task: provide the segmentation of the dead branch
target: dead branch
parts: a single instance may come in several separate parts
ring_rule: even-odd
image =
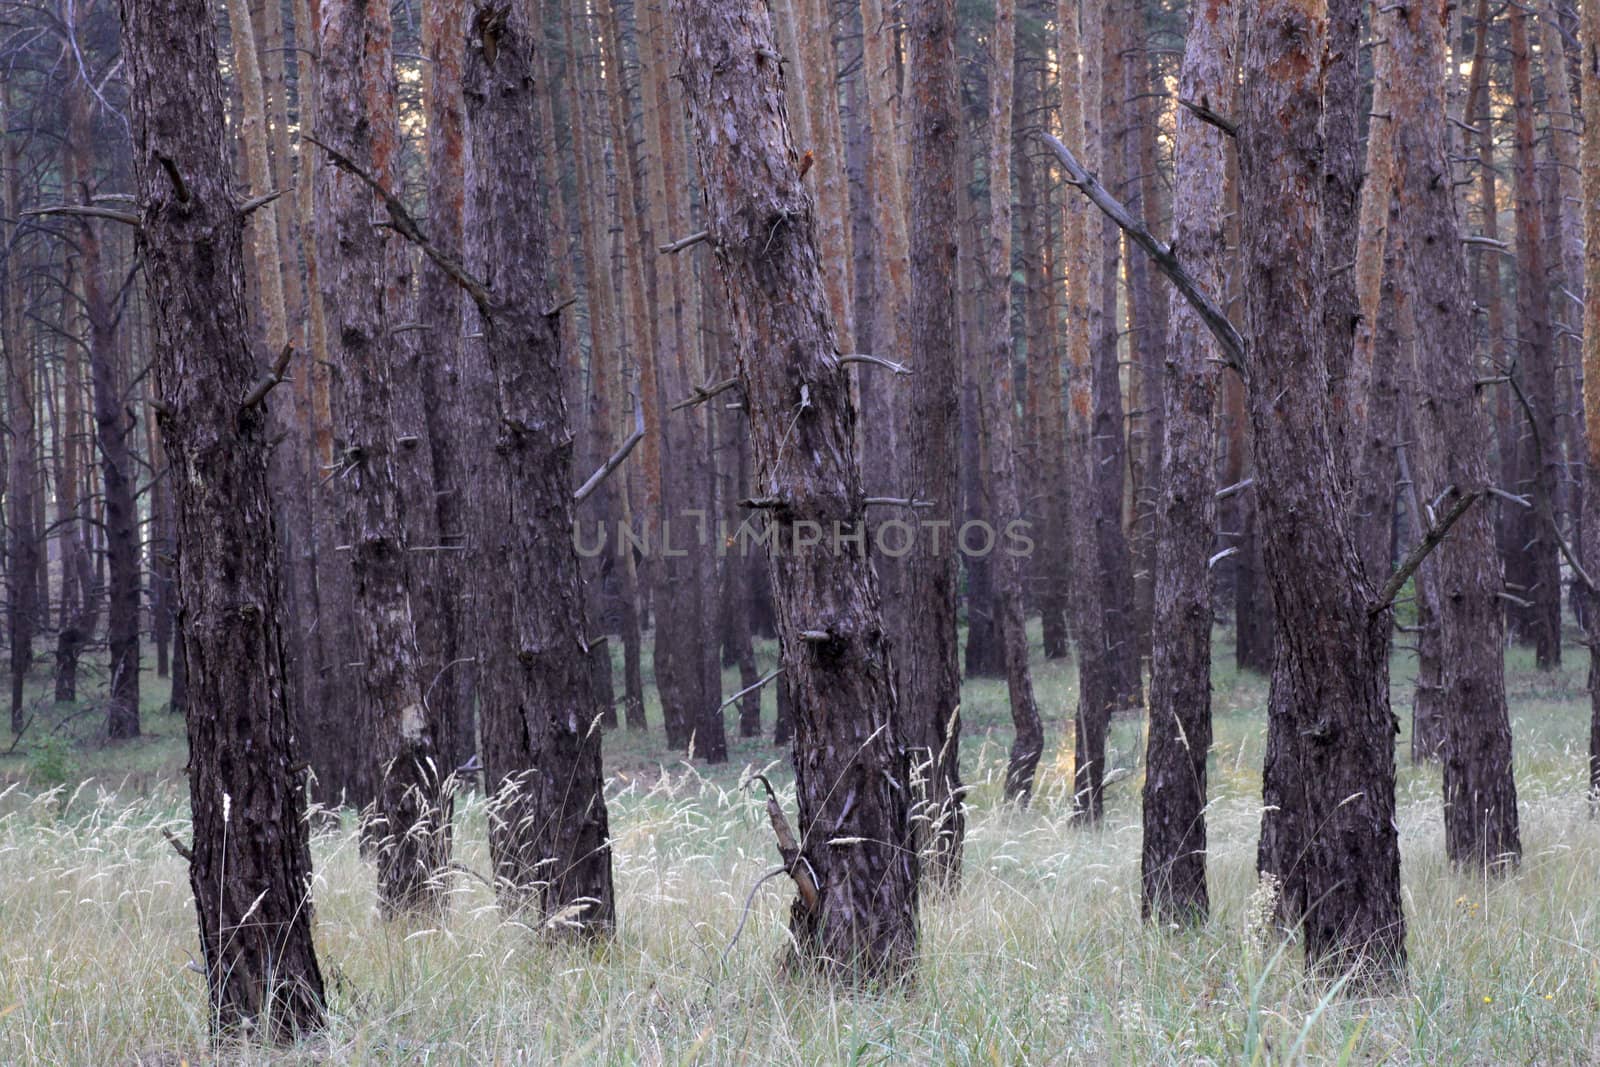
[[[18,213],[22,217],[59,216],[74,216],[107,219],[135,227],[140,226],[140,219],[137,214],[114,209],[82,205],[63,204],[25,210]]]
[[[912,373],[911,369],[902,364],[881,357],[865,354],[856,353],[838,356],[838,361],[841,366],[853,363],[879,366],[889,370],[898,376],[907,376]]]
[[[679,239],[658,246],[658,251],[663,254],[674,254],[709,239],[710,235],[709,230],[702,230]]]
[[[705,402],[724,392],[737,387],[739,383],[737,378],[728,378],[694,387],[693,395],[677,402],[670,407],[670,411],[679,411]]]
[[[1211,125],[1230,137],[1237,138],[1238,126],[1236,122],[1226,118],[1212,109],[1204,103],[1179,98],[1177,102],[1201,121]]]
[[[869,497],[864,499],[864,506],[891,506],[915,509],[926,509],[934,506],[934,501],[915,498]]]
[[[743,697],[765,686],[785,672],[781,666],[749,686],[739,691],[721,703],[718,708],[719,712],[738,701]]]
[[[293,342],[286,344],[270,370],[260,378],[241,402],[241,410],[249,410],[263,401],[273,388],[285,380],[285,374],[293,353]]]
[[[592,474],[574,494],[574,503],[582,503],[613,472],[620,466],[645,435],[645,427],[642,406],[635,405],[636,424],[634,430],[619,448],[603,465]]]
[[[1459,490],[1452,486],[1445,495],[1460,494],[1453,506],[1439,521],[1428,530],[1421,540],[1408,554],[1380,590],[1368,610],[1370,616],[1388,608],[1405,583],[1427,557],[1444,539],[1449,531],[1475,501],[1485,494],[1481,491],[1459,494]]]
[[[170,829],[163,827],[162,832],[164,837],[175,851],[186,861],[192,864],[194,860],[193,850],[186,846],[174,835]]]
[[[404,204],[378,181],[345,155],[308,133],[301,133],[304,139],[322,149],[335,165],[358,179],[380,197],[389,216],[391,229],[420,248],[442,271],[464,289],[485,315],[489,315],[493,305],[492,295],[486,285],[468,273],[461,261],[430,242]]]
[[[1058,157],[1069,174],[1071,184],[1076,186],[1136,243],[1147,252],[1155,263],[1193,307],[1216,339],[1230,362],[1239,369],[1244,367],[1246,355],[1245,343],[1242,336],[1221,308],[1186,270],[1168,245],[1156,238],[1142,221],[1136,219],[1085,169],[1060,140],[1046,132],[1041,136]]]
[[[283,190],[275,190],[265,194],[247,199],[238,206],[241,215],[247,217],[254,212],[280,198],[283,194]]]
[[[816,883],[815,874],[810,864],[801,853],[799,845],[769,781],[765,775],[757,773],[751,776],[751,781],[759,781],[765,788],[767,794],[766,809],[777,840],[779,851],[785,863],[785,869],[796,883],[802,901],[808,912],[816,914],[820,906],[820,893]]]
[[[1214,498],[1219,501],[1229,498],[1251,487],[1254,483],[1254,478],[1250,477],[1215,491]]]

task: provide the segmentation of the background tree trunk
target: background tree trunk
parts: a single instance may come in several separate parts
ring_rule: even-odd
[[[1184,302],[1173,310],[1166,349],[1166,415],[1162,442],[1164,482],[1156,518],[1153,648],[1144,804],[1141,912],[1147,920],[1184,923],[1203,921],[1209,911],[1206,877],[1206,765],[1211,743],[1211,604],[1208,562],[1216,536],[1214,412],[1217,374],[1214,344],[1195,310]],[[1223,220],[1226,146],[1223,133],[1181,108],[1177,121],[1173,242],[1184,250],[1186,267],[1209,292],[1218,292],[1227,252]],[[1198,0],[1190,13],[1179,91],[1181,99],[1203,102],[1221,114],[1232,114],[1236,68],[1233,48],[1238,10],[1230,0]]]

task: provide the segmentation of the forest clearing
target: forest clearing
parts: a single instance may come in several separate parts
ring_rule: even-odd
[[[607,755],[622,936],[602,950],[552,947],[496,907],[493,894],[471,873],[452,874],[448,917],[388,926],[377,921],[373,880],[350,819],[313,831],[319,942],[333,974],[328,1033],[296,1050],[229,1049],[230,1062],[803,1064],[944,1063],[1590,1063],[1600,1029],[1600,853],[1580,768],[1588,716],[1581,677],[1543,673],[1514,652],[1508,672],[1528,854],[1514,883],[1454,873],[1444,856],[1435,767],[1402,767],[1399,804],[1407,913],[1416,946],[1409,989],[1389,997],[1334,996],[1304,976],[1272,926],[1254,876],[1266,691],[1262,678],[1219,670],[1210,818],[1213,918],[1196,931],[1158,931],[1138,925],[1140,726],[1130,719],[1113,727],[1113,783],[1104,827],[1074,825],[1067,716],[1076,682],[1067,664],[1048,664],[1038,677],[1050,744],[1033,807],[1020,813],[1001,802],[1007,722],[1003,684],[979,679],[964,687],[972,738],[963,764],[974,793],[962,892],[923,906],[920,981],[909,993],[833,998],[776,973],[787,896],[771,882],[756,892],[739,943],[728,949],[751,890],[772,865],[772,838],[755,793],[737,788],[748,768],[765,769],[792,798],[781,752],[759,738],[735,743],[728,765],[696,768],[624,735]],[[174,720],[150,717],[162,737],[136,753],[68,750],[69,767],[0,763],[0,920],[8,932],[0,958],[0,1062],[95,1062],[165,1064],[207,1059],[201,975],[191,969],[192,916],[182,895],[182,864],[161,836],[187,830]],[[458,813],[459,862],[477,872],[487,871],[481,796]],[[44,791],[17,776],[89,772],[95,780]],[[1415,665],[1400,654],[1394,676],[1399,693]]]

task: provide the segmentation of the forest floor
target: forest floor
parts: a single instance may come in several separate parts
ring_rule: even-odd
[[[731,762],[712,768],[664,751],[653,706],[651,733],[606,735],[620,932],[603,951],[551,946],[499,911],[478,877],[457,877],[450,917],[436,926],[385,925],[376,917],[372,868],[360,858],[352,818],[319,821],[313,841],[318,946],[331,1000],[329,1030],[288,1052],[230,1048],[228,1062],[893,1064],[900,1063],[1586,1063],[1600,1060],[1600,833],[1584,793],[1588,714],[1582,650],[1569,645],[1564,670],[1538,673],[1521,649],[1508,655],[1525,860],[1516,876],[1492,882],[1454,874],[1443,855],[1438,768],[1410,766],[1402,735],[1399,809],[1410,955],[1409,986],[1383,998],[1350,996],[1303,980],[1297,951],[1266,933],[1254,873],[1267,688],[1265,679],[1233,670],[1231,648],[1219,644],[1209,813],[1212,920],[1197,932],[1149,931],[1138,919],[1142,726],[1131,718],[1114,724],[1106,825],[1097,831],[1075,826],[1070,806],[1072,662],[1035,659],[1035,684],[1048,735],[1034,806],[1019,812],[999,803],[1009,730],[1003,679],[970,681],[964,689],[963,771],[972,788],[963,885],[955,896],[923,901],[920,983],[892,994],[837,994],[778,972],[790,887],[777,879],[758,890],[740,942],[723,957],[752,887],[777,861],[760,799],[738,785],[752,767],[788,781],[786,754],[766,739],[731,739]],[[188,834],[182,721],[166,713],[161,683],[147,682],[144,739],[108,745],[93,701],[56,709],[38,692],[41,719],[0,763],[0,1064],[90,1064],[206,1062],[204,993],[186,870],[161,833]],[[458,859],[474,871],[487,871],[482,800],[458,805]],[[1414,658],[1397,652],[1393,674],[1397,711],[1408,721]]]

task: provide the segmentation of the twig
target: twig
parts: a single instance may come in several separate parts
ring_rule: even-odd
[[[741,690],[721,703],[717,709],[718,713],[750,693],[759,689],[768,684],[784,672],[784,668],[779,667],[751,685]]]
[[[390,228],[417,246],[448,276],[463,288],[485,314],[491,311],[493,302],[492,295],[487,286],[467,272],[461,261],[436,247],[428,240],[417,222],[401,201],[348,157],[308,133],[302,133],[303,139],[321,148],[338,168],[352,175],[369,187],[382,199],[390,219]]]
[[[58,215],[63,216],[76,216],[107,219],[136,227],[140,226],[140,217],[134,213],[86,205],[77,205],[63,204],[25,210],[18,214],[22,217],[32,217]]]
[[[241,215],[247,217],[254,212],[280,198],[283,194],[283,190],[275,190],[265,194],[247,199],[238,206]]]
[[[272,367],[251,389],[241,402],[241,410],[249,410],[263,401],[273,388],[285,380],[285,374],[293,353],[293,342],[286,344]]]
[[[645,435],[645,427],[642,406],[636,405],[635,409],[636,419],[635,429],[615,453],[581,485],[574,495],[574,503],[581,503],[614,471],[620,466]]]
[[[1229,498],[1251,487],[1254,483],[1254,478],[1250,477],[1215,491],[1214,498],[1219,501]]]
[[[183,844],[172,832],[169,828],[163,827],[162,832],[164,837],[174,850],[186,861],[192,864],[194,860],[194,855],[191,849]]]
[[[853,353],[838,356],[838,361],[841,366],[853,363],[868,364],[882,367],[889,370],[898,376],[908,376],[912,374],[912,370],[904,365],[884,358],[867,354]]]
[[[918,509],[930,508],[934,506],[934,501],[915,498],[873,497],[868,497],[864,499],[864,506],[891,506]]]
[[[738,942],[746,923],[755,895],[765,883],[775,877],[788,873],[787,867],[779,866],[763,874],[752,887],[747,896],[739,921],[731,938],[721,955],[721,966],[725,968],[727,959],[729,955]]]
[[[710,235],[709,230],[702,230],[674,241],[658,246],[658,251],[663,254],[674,254],[709,239]]]
[[[1088,173],[1061,141],[1048,133],[1040,135],[1059,158],[1074,184],[1136,243],[1148,253],[1157,266],[1192,305],[1234,366],[1243,368],[1246,356],[1245,344],[1242,336],[1223,311],[1186,270],[1168,245],[1158,239]]]
[[[1449,511],[1434,525],[1430,528],[1419,543],[1411,550],[1378,593],[1369,609],[1369,615],[1375,615],[1388,607],[1405,583],[1431,552],[1440,544],[1453,526],[1476,500],[1483,495],[1481,490],[1460,495]],[[1447,493],[1460,493],[1453,486]]]
[[[693,395],[677,402],[670,407],[670,411],[679,411],[697,405],[738,386],[739,382],[737,378],[731,377],[715,382],[709,382],[704,385],[695,386]]]
[[[1204,103],[1179,98],[1177,102],[1201,121],[1213,126],[1228,136],[1237,139],[1238,129],[1237,123],[1221,115]]]

